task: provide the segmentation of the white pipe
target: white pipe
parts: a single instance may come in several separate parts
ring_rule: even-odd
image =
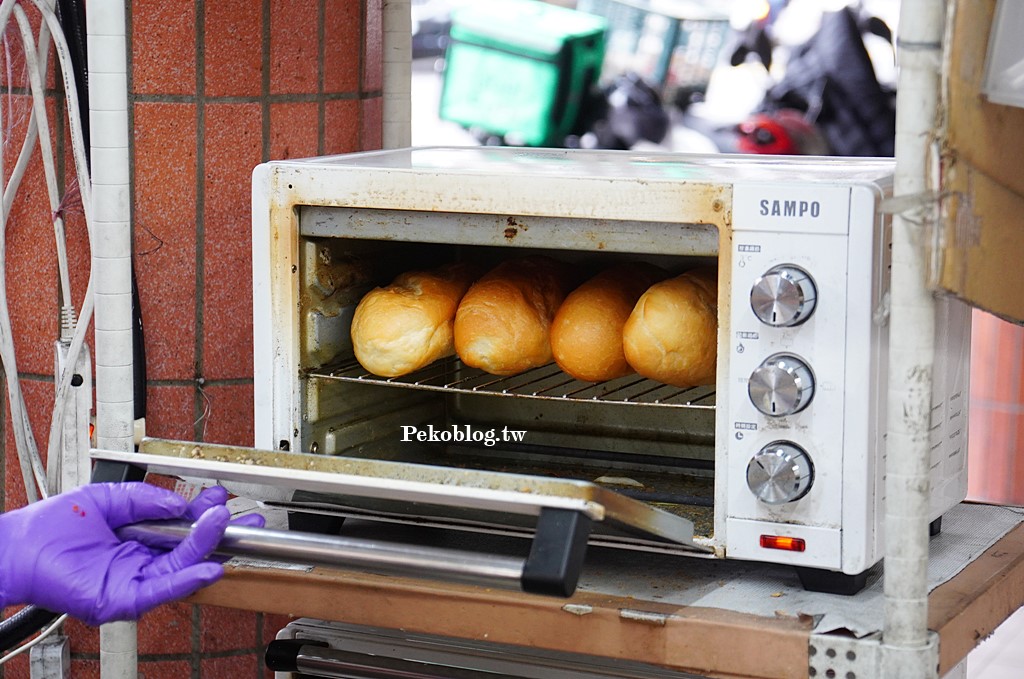
[[[97,412],[96,445],[100,448],[124,451],[132,451],[134,411],[132,351],[107,352],[101,346],[131,346],[132,330],[131,257],[127,91],[125,18],[123,1],[101,0],[90,4],[87,17],[89,66],[91,144],[94,157],[103,157],[105,162],[93,163],[92,170],[93,225],[95,240],[92,246],[96,279],[95,325],[96,331]]]
[[[88,5],[87,27],[91,146],[93,159],[104,159],[92,164],[93,229],[95,236],[92,244],[95,291],[96,403],[96,447],[127,452],[133,450],[134,406],[132,351],[108,351],[107,347],[130,347],[132,328],[131,257],[127,84],[125,3],[121,0],[95,0]],[[137,628],[135,623],[113,623],[101,627],[101,676],[105,679],[134,679],[137,675]]]
[[[923,648],[928,645],[927,612],[927,578],[930,445],[929,441],[935,326],[934,298],[927,288],[926,247],[934,230],[937,179],[930,170],[938,113],[945,12],[944,0],[903,0],[898,31],[898,80],[894,194],[898,196],[932,196],[907,211],[894,215],[893,226],[885,523],[883,677],[933,677],[937,669],[925,667]]]
[[[138,654],[137,645],[137,622],[114,622],[100,626],[100,670],[102,679],[135,679],[137,675]]]
[[[383,59],[382,145],[385,149],[402,148],[411,146],[411,72],[412,56],[411,33],[411,0],[384,0],[382,21],[383,33],[382,47]]]

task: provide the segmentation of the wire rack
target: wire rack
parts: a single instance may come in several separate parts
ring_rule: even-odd
[[[323,379],[453,393],[477,394],[558,401],[579,401],[629,405],[713,410],[715,406],[715,390],[713,385],[683,389],[633,375],[598,383],[590,383],[574,379],[562,371],[553,363],[513,376],[497,376],[464,365],[455,356],[434,363],[419,371],[405,376],[390,378],[381,377],[369,373],[354,359],[322,367],[309,373],[309,377]]]

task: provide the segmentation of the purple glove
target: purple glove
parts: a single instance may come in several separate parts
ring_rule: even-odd
[[[202,514],[212,507],[225,504],[228,498],[228,491],[220,486],[206,487],[189,503],[182,518],[194,521],[198,520]],[[262,528],[265,524],[265,518],[258,514],[248,514],[229,522],[232,525]]]
[[[155,606],[186,596],[220,578],[224,567],[208,558],[220,540],[231,516],[225,505],[227,491],[218,487],[204,490],[190,505],[176,493],[144,483],[91,484],[0,515],[0,606],[27,602],[56,612],[65,612],[94,626],[110,621],[135,619]],[[133,541],[122,542],[112,530],[138,521],[183,518],[196,521],[190,535],[170,551],[155,550]],[[239,519],[241,525],[261,526],[263,517]]]

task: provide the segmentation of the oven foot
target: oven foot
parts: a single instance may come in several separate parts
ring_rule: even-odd
[[[339,516],[306,512],[290,511],[287,514],[289,530],[327,535],[338,535],[345,520],[345,516]],[[308,491],[296,490],[292,498],[292,502],[307,502],[311,503],[324,502],[328,496]]]
[[[934,537],[940,534],[941,530],[942,522],[942,517],[941,515],[933,521],[929,523],[929,537]]]
[[[794,567],[804,589],[808,591],[819,592],[849,596],[857,594],[866,586],[868,571],[850,575],[845,573],[805,567]]]

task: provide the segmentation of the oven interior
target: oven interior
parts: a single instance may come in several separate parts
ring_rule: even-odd
[[[681,242],[670,246],[657,237],[637,251],[608,251],[600,241],[587,249],[563,247],[574,239],[562,239],[561,247],[462,244],[400,240],[385,230],[381,238],[347,237],[342,234],[299,236],[299,267],[301,423],[299,427],[302,452],[590,481],[692,521],[696,538],[710,539],[713,535],[715,386],[679,389],[634,375],[598,384],[574,380],[553,363],[512,377],[499,377],[462,365],[456,357],[445,358],[415,373],[395,379],[372,376],[355,361],[349,331],[352,314],[362,295],[376,285],[386,285],[399,273],[467,259],[493,266],[504,259],[538,253],[572,264],[580,281],[615,262],[643,260],[662,267],[674,275],[696,266],[717,265],[717,230],[707,226],[703,243],[715,242],[714,248]],[[493,434],[496,441],[416,441],[408,427],[426,430],[432,425],[437,432],[458,429],[471,439]],[[336,504],[360,511],[392,512],[387,506],[350,506],[351,498],[336,498]],[[449,518],[473,526],[475,517],[453,509]],[[666,224],[665,236],[679,231]],[[530,227],[517,217],[517,229]],[[549,244],[558,244],[555,229]]]

